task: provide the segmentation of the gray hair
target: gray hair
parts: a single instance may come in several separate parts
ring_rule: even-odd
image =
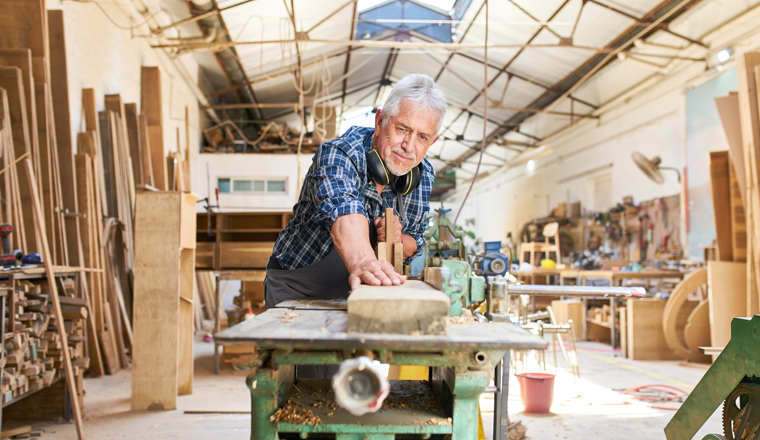
[[[438,120],[436,126],[436,134],[440,131],[447,108],[446,98],[443,92],[431,77],[425,74],[409,74],[403,78],[394,86],[383,107],[383,127],[387,127],[387,123],[389,119],[397,115],[402,101],[418,104],[423,108],[432,110],[438,114]]]

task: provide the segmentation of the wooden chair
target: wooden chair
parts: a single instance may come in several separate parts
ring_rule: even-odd
[[[541,253],[545,256],[542,258],[548,258],[551,252],[555,253],[555,260],[557,264],[561,263],[560,239],[559,234],[559,225],[556,221],[545,225],[543,230],[544,242],[536,242],[522,243],[520,249],[520,264],[524,263],[524,257],[526,253],[530,253],[530,259],[527,261],[533,266],[538,266],[535,257],[536,253]],[[551,241],[553,238],[553,244]]]

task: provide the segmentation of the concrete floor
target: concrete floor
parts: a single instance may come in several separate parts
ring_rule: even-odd
[[[688,391],[697,383],[706,370],[702,368],[683,366],[674,361],[650,362],[632,361],[615,356],[608,345],[579,341],[578,350],[581,378],[574,381],[567,364],[560,360],[555,386],[555,396],[551,414],[540,416],[523,414],[516,378],[510,378],[509,420],[521,420],[526,427],[528,439],[606,440],[665,439],[663,430],[675,411],[654,409],[641,404],[627,404],[618,391],[652,383],[673,385]],[[217,376],[213,375],[213,344],[197,340],[195,347],[195,377],[193,395],[178,397],[178,410],[162,412],[130,412],[130,371],[122,371],[113,376],[86,380],[84,429],[88,439],[184,439],[188,440],[207,439],[242,440],[250,438],[250,418],[243,414],[196,415],[184,414],[185,410],[246,411],[250,410],[250,398],[244,383],[245,373],[226,371]],[[43,438],[73,440],[77,438],[73,424],[46,423],[36,426],[44,430]],[[486,438],[491,439],[493,398],[485,395],[480,402]],[[722,433],[719,409],[694,438],[701,439],[706,433]],[[554,372],[552,353],[546,352],[547,370]]]

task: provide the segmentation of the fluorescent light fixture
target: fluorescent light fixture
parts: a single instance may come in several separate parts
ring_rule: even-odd
[[[716,54],[716,56],[719,62],[724,63],[729,60],[731,56],[731,52],[727,49],[723,49]]]
[[[548,144],[546,145],[542,145],[535,148],[527,148],[523,151],[517,155],[508,162],[508,167],[513,167],[518,166],[532,160],[552,153],[552,151]]]

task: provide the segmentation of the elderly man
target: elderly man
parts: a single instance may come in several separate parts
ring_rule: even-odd
[[[291,220],[279,236],[267,268],[266,306],[270,308],[285,300],[312,298],[346,298],[350,290],[358,287],[361,283],[387,286],[403,284],[404,280],[388,261],[379,261],[373,252],[374,244],[388,240],[403,244],[403,255],[407,263],[423,252],[426,223],[434,172],[425,155],[429,147],[436,142],[446,109],[445,95],[428,75],[410,74],[396,84],[382,109],[377,110],[374,128],[352,127],[342,137],[320,144],[304,181],[302,190]],[[385,218],[381,217],[386,208],[394,208],[394,237],[385,237]]]

